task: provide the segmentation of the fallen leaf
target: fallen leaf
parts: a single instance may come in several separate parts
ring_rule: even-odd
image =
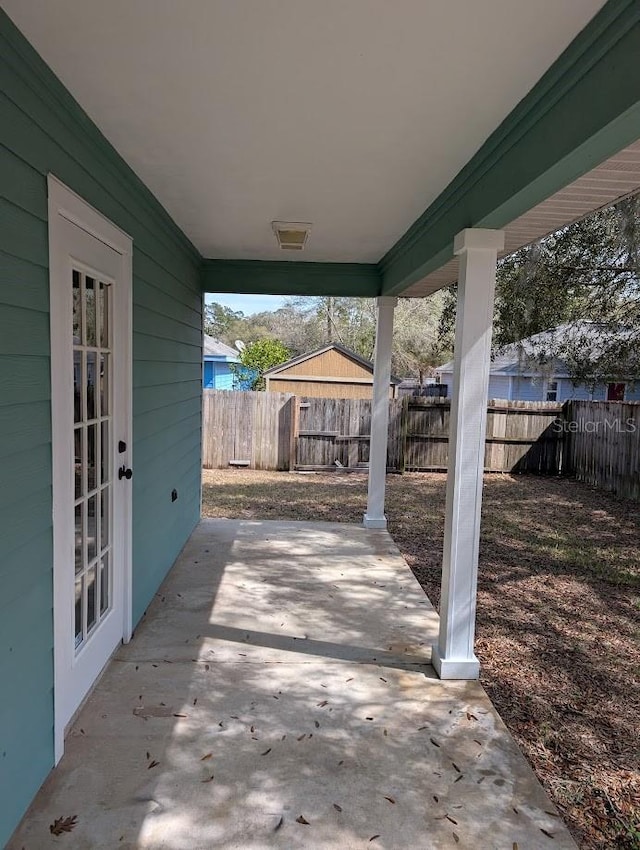
[[[396,802],[394,798],[390,796],[386,796],[386,794],[384,798],[390,802],[390,803],[395,805]]]
[[[266,755],[271,752],[271,749],[273,748],[269,748],[260,754],[263,756]]]
[[[77,824],[77,815],[65,817],[60,817],[54,820],[54,823],[49,826],[50,833],[57,836],[67,832],[71,832]]]
[[[310,825],[308,821],[303,817],[305,816],[300,815],[300,816],[296,818],[296,822],[300,824],[306,825]]]
[[[203,761],[210,759],[212,756],[212,752],[210,752],[202,756],[200,760]]]
[[[339,805],[335,803],[333,803],[333,806],[336,811],[341,812],[343,811],[342,807]]]
[[[155,760],[152,760],[149,764],[147,769],[150,769],[154,767],[159,765],[159,762]]]
[[[477,721],[478,721],[478,718],[473,714],[469,712],[467,712],[466,717],[467,715],[467,720],[472,721],[470,720]]]

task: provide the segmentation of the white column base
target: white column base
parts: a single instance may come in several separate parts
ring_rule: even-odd
[[[439,649],[437,645],[432,645],[432,664],[441,680],[476,680],[479,678],[480,666],[478,659],[474,655],[469,659],[446,659],[441,657]]]
[[[368,515],[370,514],[365,513],[363,519],[363,524],[365,528],[374,529],[380,529],[387,530],[387,520],[385,516],[381,517],[375,517]]]

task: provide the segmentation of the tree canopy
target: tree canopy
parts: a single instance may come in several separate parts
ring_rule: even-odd
[[[564,360],[574,382],[592,385],[603,382],[628,380],[640,376],[640,199],[636,196],[622,201],[558,231],[502,260],[497,271],[493,342],[495,350],[562,325],[570,326],[565,334],[545,335],[545,347],[529,357],[541,363],[556,359]],[[453,345],[456,287],[451,287],[446,294],[439,332],[442,345]]]

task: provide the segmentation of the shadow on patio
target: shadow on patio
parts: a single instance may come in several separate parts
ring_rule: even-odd
[[[478,682],[439,682],[430,665],[430,644],[437,634],[437,616],[387,533],[344,524],[202,520],[128,646],[121,648],[79,715],[67,739],[65,757],[46,782],[9,846],[10,850],[53,847],[194,850],[209,848],[386,848],[570,848],[573,843]],[[50,834],[50,823],[77,814],[74,830],[58,839]]]

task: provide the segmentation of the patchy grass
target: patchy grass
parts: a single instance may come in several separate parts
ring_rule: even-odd
[[[503,718],[583,850],[640,849],[640,704],[638,684],[640,663],[640,505],[617,500],[603,492],[565,479],[491,475],[486,477],[479,570],[477,650],[482,664],[482,681]],[[366,503],[366,477],[356,474],[307,475],[236,470],[204,472],[203,509],[204,516],[361,522]],[[436,473],[387,476],[389,530],[430,599],[438,606],[444,517],[445,476]]]

